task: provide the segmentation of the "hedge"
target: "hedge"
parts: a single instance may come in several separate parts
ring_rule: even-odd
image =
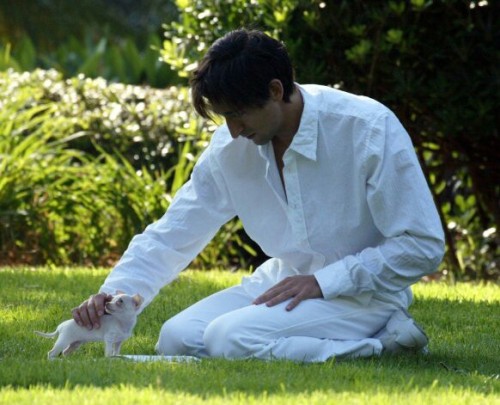
[[[67,264],[110,265],[121,255],[131,238],[164,213],[177,189],[186,181],[197,156],[207,143],[208,124],[190,113],[187,89],[173,87],[163,90],[120,84],[110,84],[101,79],[90,79],[82,76],[66,80],[56,71],[37,70],[31,73],[0,72],[0,173],[0,263]],[[219,265],[228,267],[248,265],[244,257],[255,251],[240,238],[241,225],[235,220],[224,227],[193,265],[200,267]]]

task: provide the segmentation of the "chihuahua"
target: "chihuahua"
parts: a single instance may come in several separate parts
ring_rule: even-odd
[[[62,351],[63,356],[68,355],[77,349],[83,343],[94,341],[105,341],[105,357],[118,356],[123,341],[130,337],[136,322],[138,310],[143,302],[143,298],[138,294],[131,296],[120,292],[111,299],[105,306],[105,315],[103,315],[100,328],[89,330],[77,324],[73,319],[67,320],[61,323],[54,332],[50,333],[35,331],[38,335],[49,338],[53,338],[58,335],[57,341],[52,349],[48,354],[48,359],[55,359]]]

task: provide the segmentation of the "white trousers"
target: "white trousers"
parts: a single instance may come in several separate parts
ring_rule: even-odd
[[[251,304],[254,298],[242,286],[238,285],[216,293],[196,303],[167,321],[162,327],[156,349],[159,354],[170,355],[188,355],[200,357],[249,358],[270,359],[274,358],[308,362],[321,362],[333,357],[340,358],[362,357],[380,355],[383,346],[379,340],[371,337],[384,327],[392,313],[399,308],[396,304],[382,301],[372,298],[368,303],[349,297],[342,297],[331,300],[313,299],[303,301],[291,311],[285,311],[287,301],[272,307]]]

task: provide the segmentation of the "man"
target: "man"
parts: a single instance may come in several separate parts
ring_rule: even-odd
[[[164,285],[172,281],[204,247],[223,224],[235,216],[240,218],[246,231],[271,258],[238,285],[205,298],[166,322],[162,327],[156,349],[160,354],[236,358],[279,358],[312,362],[324,361],[332,357],[357,357],[404,350],[421,350],[427,343],[427,337],[406,311],[412,300],[410,286],[424,275],[435,271],[443,256],[443,234],[435,207],[408,135],[395,116],[379,102],[322,86],[296,84],[285,46],[259,31],[236,30],[216,41],[201,62],[191,81],[194,107],[202,116],[221,115],[226,123],[217,129],[208,147],[198,161],[190,179],[177,194],[165,216],[134,238],[124,255],[96,294],[73,311],[74,320],[89,328],[98,327],[104,304],[117,290],[143,295],[146,306]]]

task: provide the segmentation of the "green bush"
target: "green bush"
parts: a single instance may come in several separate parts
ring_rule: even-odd
[[[80,0],[76,3],[65,0],[19,0],[15,1],[0,1],[0,39],[8,38],[11,43],[15,44],[27,35],[33,41],[35,48],[43,52],[53,50],[70,37],[83,40],[87,34],[91,33],[94,38],[133,38],[138,45],[142,45],[146,42],[149,35],[153,33],[160,34],[161,24],[175,17],[178,14],[173,0]]]
[[[66,78],[83,73],[125,83],[148,83],[153,86],[163,86],[167,83],[184,83],[198,60],[212,42],[231,29],[245,26],[261,28],[285,42],[296,63],[297,81],[326,84],[379,99],[395,111],[411,134],[436,200],[446,234],[448,250],[442,272],[461,279],[499,278],[500,272],[500,187],[498,118],[500,58],[497,45],[500,33],[493,2],[462,0],[323,1],[319,0],[227,0],[221,8],[219,0],[176,0],[179,13],[171,8],[173,1],[121,2],[96,10],[96,0],[86,0],[76,8],[61,0],[11,2],[0,8],[0,69],[30,70],[37,66],[58,67]],[[32,95],[20,111],[13,101],[0,101],[10,109],[2,112],[1,131],[7,131],[15,114],[41,106],[48,107],[42,111],[32,110],[33,120],[40,114],[46,114],[57,128],[46,131],[68,138],[63,149],[74,149],[83,160],[106,162],[105,156],[131,165],[130,171],[147,173],[155,181],[163,177],[168,195],[188,175],[190,163],[177,171],[177,181],[171,177],[185,143],[189,142],[191,163],[208,139],[205,124],[189,112],[186,89],[170,88],[160,92],[76,77],[66,81],[54,73],[12,75],[15,85],[4,79],[1,89],[6,100],[23,90]],[[165,19],[165,39],[161,53],[168,66],[159,64],[154,50],[143,46],[147,41],[161,48],[155,30],[143,29],[151,16]],[[242,241],[229,247],[222,237],[218,248],[202,253],[202,260],[218,256],[217,249],[227,258],[232,249],[243,265],[251,259],[238,246],[251,248]],[[21,241],[12,229],[25,223],[26,215],[7,212],[9,227],[1,230],[2,240]],[[142,228],[144,220],[129,221],[121,241]],[[127,39],[132,31],[145,34],[137,41]],[[239,224],[231,224],[238,228],[236,236],[244,238]],[[111,244],[104,242],[96,251],[108,249]],[[46,30],[47,21],[51,21],[52,30]],[[178,21],[169,21],[178,14]],[[113,242],[117,247],[125,242]]]
[[[19,72],[31,71],[37,68],[48,69],[55,69],[68,78],[82,74],[90,78],[103,78],[109,81],[130,84],[147,84],[152,87],[160,88],[186,82],[177,76],[174,70],[161,61],[159,51],[161,44],[160,36],[151,33],[144,49],[135,44],[132,38],[125,38],[118,41],[110,37],[103,37],[96,40],[94,36],[88,33],[82,41],[72,37],[63,42],[56,48],[50,51],[43,51],[36,49],[34,43],[27,35],[13,45],[5,40],[3,46],[0,41],[0,70],[12,69]]]
[[[132,236],[163,214],[175,192],[187,179],[198,154],[206,144],[207,130],[203,121],[185,111],[190,111],[187,88],[171,88],[162,91],[147,88],[108,83],[101,79],[76,78],[65,80],[55,71],[37,71],[30,73],[0,72],[0,91],[4,97],[0,101],[0,257],[6,262],[109,265],[123,252]],[[246,247],[239,237],[229,238],[228,234],[241,231],[240,222],[232,222],[225,227],[194,264],[199,267],[245,265],[241,252]]]
[[[230,30],[243,26],[263,29],[285,42],[296,65],[297,81],[304,83],[311,82],[330,85],[355,93],[367,95],[380,100],[394,110],[411,135],[436,200],[446,235],[447,253],[442,272],[461,279],[484,279],[500,277],[500,172],[498,164],[500,157],[498,122],[500,54],[498,50],[500,31],[492,2],[479,2],[464,0],[438,0],[379,1],[347,0],[332,2],[317,0],[252,0],[229,0],[221,8],[218,0],[177,1],[180,20],[166,24],[166,36],[162,56],[184,78],[196,67],[196,62],[212,42]]]
[[[173,1],[157,0],[134,1],[126,0],[116,1],[80,0],[77,5],[65,0],[20,0],[15,2],[0,2],[0,70],[11,68],[17,71],[31,71],[37,68],[58,70],[67,78],[82,74],[92,78],[102,77],[109,81],[131,84],[147,84],[153,87],[161,88],[182,82],[170,68],[158,58],[161,45],[161,23],[173,18],[178,14]]]

